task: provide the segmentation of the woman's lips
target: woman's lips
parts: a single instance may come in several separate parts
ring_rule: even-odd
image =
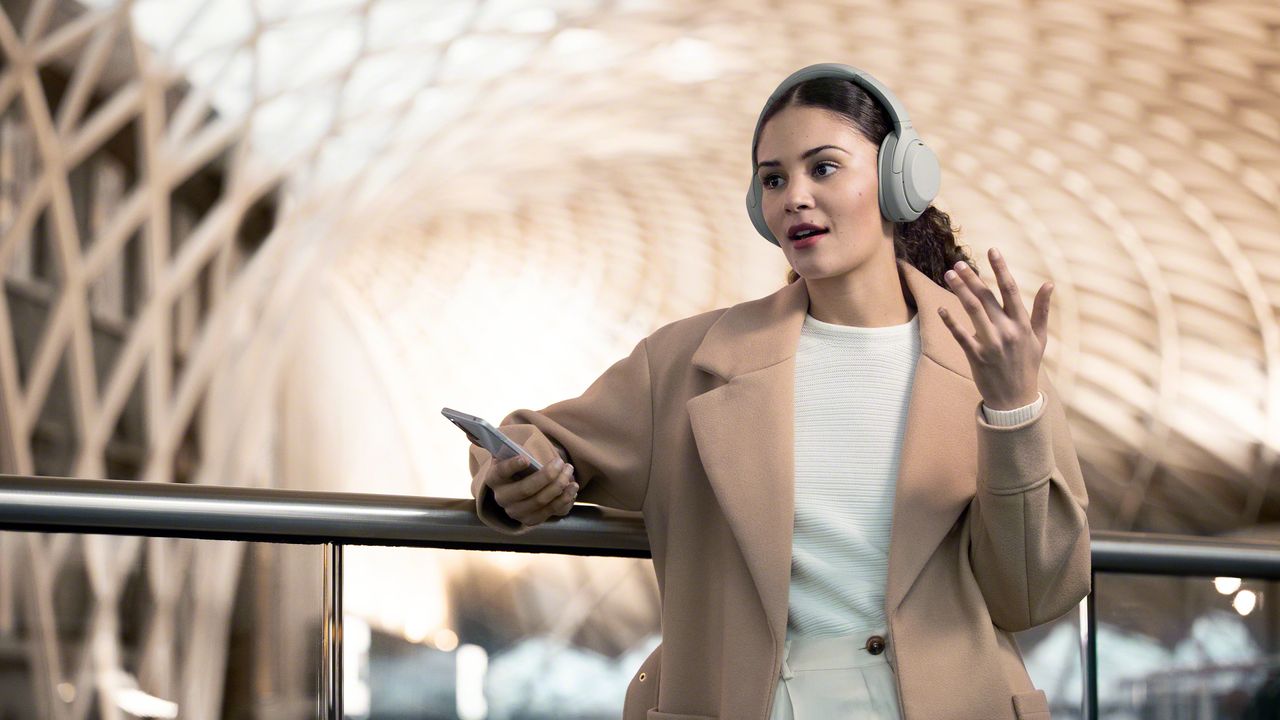
[[[819,239],[826,234],[826,231],[810,235],[800,240],[793,241],[792,246],[797,249],[801,249],[810,247],[816,244]]]

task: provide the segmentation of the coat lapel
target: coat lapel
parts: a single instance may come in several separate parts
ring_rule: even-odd
[[[692,364],[726,381],[686,401],[698,452],[714,492],[749,567],[771,629],[779,646],[785,636],[788,615],[794,503],[794,381],[796,349],[809,302],[806,281],[802,278],[765,297],[731,306],[710,328],[692,357]],[[920,316],[921,352],[915,372],[895,494],[885,606],[891,616],[932,553],[966,507],[975,490],[976,452],[972,428],[978,395],[965,354],[936,312],[941,305],[969,331],[972,323],[958,298],[902,259],[897,260],[899,275]]]

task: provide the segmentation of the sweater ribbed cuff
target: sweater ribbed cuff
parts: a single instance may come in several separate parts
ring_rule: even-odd
[[[988,423],[999,426],[1013,426],[1030,419],[1038,413],[1044,402],[1043,392],[1039,392],[1036,400],[1027,405],[1009,410],[998,410],[992,409],[983,404],[982,411]]]

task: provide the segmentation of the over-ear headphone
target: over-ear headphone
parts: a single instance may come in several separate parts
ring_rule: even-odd
[[[885,107],[894,126],[884,139],[878,152],[879,208],[884,217],[894,222],[909,222],[918,218],[936,196],[940,185],[940,167],[935,153],[920,140],[904,108],[888,88],[864,71],[848,65],[833,63],[820,63],[803,68],[791,74],[773,92],[761,111],[752,137],[752,179],[746,198],[747,211],[756,230],[774,245],[781,245],[768,227],[761,208],[762,184],[758,174],[756,148],[765,113],[773,103],[795,85],[814,78],[831,77],[847,79],[865,89]]]

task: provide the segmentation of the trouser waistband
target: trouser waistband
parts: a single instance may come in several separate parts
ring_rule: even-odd
[[[859,667],[887,663],[887,654],[884,650],[874,655],[868,648],[868,641],[877,635],[887,644],[889,640],[886,628],[881,627],[839,636],[815,637],[789,636],[785,642],[782,673],[784,679],[788,679],[797,671]]]

